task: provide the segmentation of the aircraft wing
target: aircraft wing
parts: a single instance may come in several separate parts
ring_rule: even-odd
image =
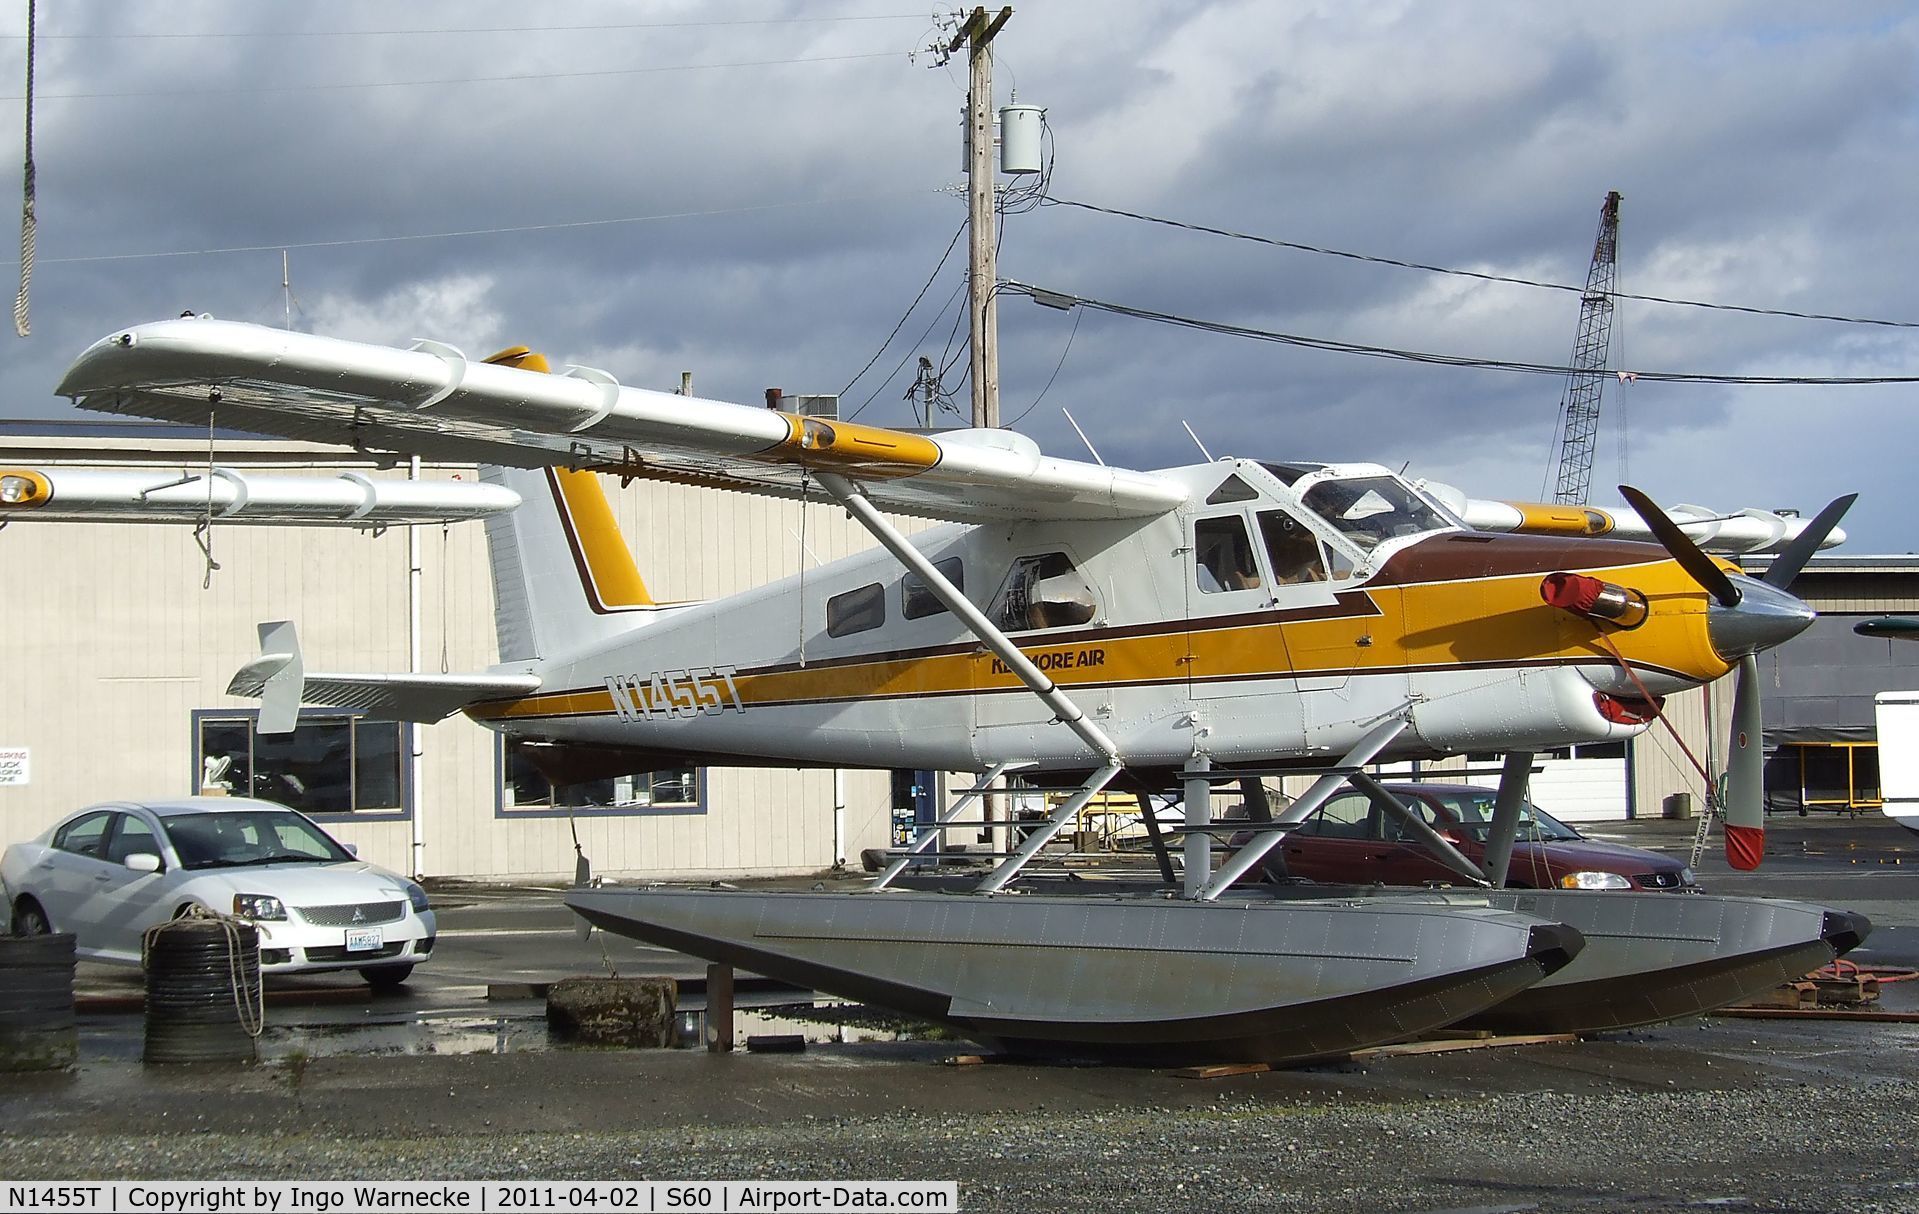
[[[1631,508],[1479,499],[1471,498],[1454,486],[1433,482],[1421,483],[1475,530],[1656,541],[1652,528]],[[1671,520],[1704,551],[1725,554],[1775,554],[1783,551],[1813,520],[1759,509],[1718,512],[1702,506],[1682,504],[1666,509]],[[1821,550],[1843,544],[1847,534],[1835,526],[1820,542]]]
[[[449,346],[424,341],[399,349],[192,316],[121,330],[95,343],[70,367],[57,392],[90,410],[226,427],[302,440],[527,467],[589,467],[626,477],[677,481],[787,497],[826,496],[810,485],[811,474],[832,471],[860,482],[871,500],[889,511],[955,521],[1151,517],[1182,503],[1185,488],[1154,474],[1043,456],[1031,439],[1007,430],[963,430],[921,435],[618,385],[604,372],[577,366],[555,375],[473,360]]]
[[[162,523],[205,522],[369,527],[459,521],[502,513],[518,507],[520,496],[504,486],[466,481],[417,481],[377,479],[348,471],[335,477],[281,476],[217,467],[208,472],[123,468],[78,468],[58,465],[0,466],[0,524],[15,521],[108,521]]]

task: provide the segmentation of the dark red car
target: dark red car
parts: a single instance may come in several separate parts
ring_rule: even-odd
[[[1422,885],[1431,882],[1460,884],[1460,879],[1367,792],[1351,788],[1337,794],[1284,838],[1273,854],[1280,862],[1271,866],[1290,877],[1332,884]],[[1694,890],[1694,874],[1681,860],[1639,848],[1590,840],[1529,803],[1524,806],[1508,873],[1508,886],[1534,888]],[[1397,783],[1383,785],[1475,863],[1482,863],[1496,796],[1494,789],[1461,784]],[[1242,844],[1250,833],[1243,833],[1232,842]],[[1263,879],[1257,868],[1248,880]]]

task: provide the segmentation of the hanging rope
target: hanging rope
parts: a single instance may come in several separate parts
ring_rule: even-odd
[[[215,413],[210,409],[207,442],[207,469],[205,477],[207,488],[206,512],[203,518],[194,525],[193,539],[202,552],[205,560],[205,571],[203,581],[203,590],[210,589],[213,573],[222,567],[214,558],[213,547],[215,456]]]
[[[27,0],[27,25],[23,207],[20,246],[20,287],[12,308],[17,335],[25,339],[30,333],[28,308],[29,292],[35,252],[35,171],[33,155],[33,116],[35,60],[35,24],[36,0]]]

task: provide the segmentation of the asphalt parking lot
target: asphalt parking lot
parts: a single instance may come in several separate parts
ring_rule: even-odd
[[[1014,1064],[943,1066],[964,1044],[922,1040],[815,1045],[800,1056],[574,1049],[547,1042],[534,999],[487,999],[488,987],[597,972],[700,974],[701,963],[620,940],[579,942],[554,890],[441,887],[441,945],[402,997],[370,999],[348,978],[288,983],[273,999],[262,1064],[241,1068],[146,1068],[138,1062],[138,1016],[112,1006],[140,989],[134,977],[85,966],[83,1061],[72,1073],[0,1077],[0,1142],[9,1178],[553,1179],[958,1179],[963,1209],[1482,1210],[1588,1209],[1919,1210],[1910,1124],[1919,1090],[1919,1024],[1701,1018],[1572,1043],[1331,1065],[1199,1081],[1169,1071]],[[1734,874],[1710,856],[1699,868],[1708,889],[1821,901],[1872,916],[1877,929],[1856,960],[1919,966],[1919,843],[1878,819],[1774,819],[1768,863],[1759,875]],[[1601,830],[1628,843],[1683,851],[1691,842],[1687,824],[1650,821]],[[1919,982],[1887,987],[1886,1006],[1919,1009]]]

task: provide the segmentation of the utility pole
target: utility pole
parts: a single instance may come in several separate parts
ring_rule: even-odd
[[[969,241],[969,289],[972,426],[996,428],[1000,425],[997,344],[995,182],[991,41],[1014,12],[1009,5],[990,19],[984,7],[976,7],[963,22],[947,48],[949,54],[964,44],[969,50],[968,130],[970,154],[968,175]]]

